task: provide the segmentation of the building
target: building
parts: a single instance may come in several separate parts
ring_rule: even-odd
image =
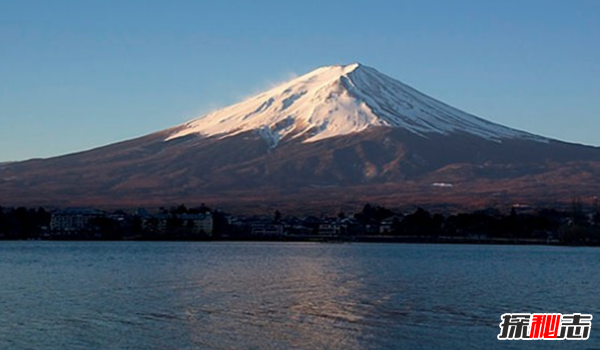
[[[213,217],[211,212],[205,212],[207,213],[193,214],[181,214],[177,215],[177,218],[183,221],[183,227],[189,228],[195,233],[203,233],[208,235],[212,235],[214,222],[213,221]]]
[[[269,236],[282,236],[284,233],[284,226],[281,224],[256,223],[251,225],[251,234],[254,236],[266,237]]]
[[[382,234],[392,234],[397,225],[401,222],[403,218],[402,216],[395,215],[390,217],[389,217],[381,221],[379,228],[379,233]]]
[[[339,235],[341,232],[341,226],[337,223],[323,223],[319,225],[318,230],[319,235],[331,236],[335,235]]]
[[[65,233],[74,233],[83,231],[89,229],[91,221],[104,216],[103,212],[99,210],[88,208],[69,208],[54,212],[51,217],[50,226],[51,231]]]
[[[211,212],[205,212],[207,213],[191,214],[161,214],[151,215],[146,213],[141,217],[142,221],[142,229],[147,232],[164,233],[198,234],[203,233],[209,236],[212,235],[214,226],[213,217]]]

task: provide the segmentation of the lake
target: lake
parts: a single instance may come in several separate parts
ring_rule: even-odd
[[[538,349],[600,349],[600,313],[600,250],[592,248],[454,245],[194,242],[0,242],[0,349],[162,349]],[[500,315],[507,312],[590,313],[595,316],[588,341],[498,341]]]

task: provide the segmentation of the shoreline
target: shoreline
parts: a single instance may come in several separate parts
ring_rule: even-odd
[[[401,237],[393,236],[349,236],[290,235],[279,237],[225,237],[205,238],[153,239],[134,237],[127,237],[123,239],[95,239],[76,237],[60,237],[28,239],[0,239],[0,242],[4,241],[9,242],[39,241],[58,242],[242,242],[285,242],[337,244],[362,243],[393,244],[419,244],[470,245],[495,245],[518,246],[553,246],[576,247],[596,247],[600,246],[600,242],[585,242],[585,244],[566,244],[557,239],[496,238],[439,237],[428,237],[406,236]]]

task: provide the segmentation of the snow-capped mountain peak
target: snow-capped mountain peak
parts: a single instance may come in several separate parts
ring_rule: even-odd
[[[322,67],[287,82],[247,100],[208,114],[185,124],[175,130],[166,140],[170,140],[192,134],[200,134],[207,137],[214,136],[224,138],[248,131],[255,131],[273,147],[286,138],[300,138],[305,142],[312,142],[332,137],[361,132],[371,127],[382,126],[402,128],[424,137],[431,133],[443,134],[464,133],[499,142],[506,138],[521,138],[543,142],[548,140],[541,137],[495,124],[456,109],[434,99],[369,67],[355,63],[348,65],[339,65]]]

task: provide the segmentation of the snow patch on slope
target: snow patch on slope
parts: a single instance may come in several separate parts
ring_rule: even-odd
[[[386,76],[371,68],[356,64],[351,65],[322,67],[252,98],[206,115],[185,124],[166,139],[170,140],[192,134],[208,136],[228,137],[247,131],[254,131],[273,148],[284,138],[302,138],[303,142],[312,142],[332,137],[360,132],[374,126],[384,126],[402,128],[424,137],[431,133],[443,134],[464,133],[499,142],[506,138],[519,138],[547,142],[545,138],[502,126],[468,114],[436,100],[400,82]]]

